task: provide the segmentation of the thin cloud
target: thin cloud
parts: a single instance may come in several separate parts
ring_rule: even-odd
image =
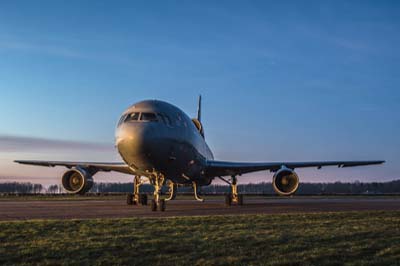
[[[14,40],[10,40],[0,39],[0,49],[7,50],[14,50],[26,52],[43,53],[51,55],[66,57],[73,58],[87,58],[86,54],[81,53],[69,48],[53,45],[47,45],[36,43],[31,43],[23,41]]]
[[[58,150],[86,150],[107,152],[113,150],[113,144],[77,141],[63,140],[40,138],[26,137],[22,136],[4,135],[0,135],[0,152],[30,152]]]
[[[98,54],[93,53],[93,51],[89,52],[84,52],[80,50],[74,49],[60,45],[54,44],[25,41],[24,40],[9,38],[0,37],[0,50],[21,52],[24,53],[29,53],[49,55],[51,56],[68,58],[73,59],[82,59],[96,61],[105,62],[135,66],[132,61],[124,56],[120,56],[111,54],[104,53]]]

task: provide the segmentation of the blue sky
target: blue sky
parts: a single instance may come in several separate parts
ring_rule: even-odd
[[[397,168],[400,162],[400,72],[400,1],[253,1],[7,1],[0,4],[0,161],[0,177],[54,177],[64,170],[14,166],[11,162],[14,158],[41,159],[120,160],[112,148],[115,124],[123,110],[131,104],[144,99],[154,98],[172,102],[190,115],[195,116],[197,95],[201,93],[204,99],[203,116],[207,139],[218,159],[247,161],[387,159],[385,166],[348,169],[300,170],[304,181],[365,180],[389,180],[398,178]],[[262,173],[245,176],[242,182],[269,181],[270,174]],[[84,149],[70,148],[69,142],[82,143]],[[18,139],[31,139],[32,145],[19,144]],[[100,144],[101,149],[91,147],[87,142]],[[115,180],[129,180],[118,175]],[[99,178],[102,182],[108,179],[106,175]]]

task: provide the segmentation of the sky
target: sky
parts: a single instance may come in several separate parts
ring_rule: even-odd
[[[109,161],[121,161],[114,147],[114,130],[120,115],[131,104],[146,99],[157,99],[170,102],[194,117],[196,112],[196,101],[199,94],[203,96],[203,121],[207,141],[217,160],[251,161],[368,160],[382,159],[388,161],[385,165],[344,169],[332,168],[298,170],[302,182],[366,181],[386,181],[400,178],[398,167],[400,160],[400,1],[76,1],[0,1],[0,182],[21,181],[59,183],[64,169],[21,166],[11,162],[16,159]],[[120,174],[109,173],[96,175],[95,180],[100,182],[131,181],[132,177]],[[263,172],[241,176],[240,183],[271,181],[271,173]]]

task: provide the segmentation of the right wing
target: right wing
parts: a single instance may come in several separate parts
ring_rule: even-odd
[[[96,172],[98,171],[102,171],[106,172],[113,171],[128,174],[135,174],[135,172],[126,164],[122,162],[111,163],[107,162],[76,162],[54,161],[46,161],[26,160],[17,160],[13,162],[21,164],[50,167],[63,166],[69,168],[69,169],[73,167],[78,167],[78,166],[92,170]]]
[[[283,166],[292,169],[298,168],[313,167],[322,168],[320,167],[327,166],[350,167],[357,166],[370,165],[381,164],[386,161],[327,161],[305,162],[270,162],[262,163],[240,162],[209,161],[207,161],[207,167],[206,171],[208,176],[226,176],[239,175],[252,172],[260,171],[264,170],[277,171]]]

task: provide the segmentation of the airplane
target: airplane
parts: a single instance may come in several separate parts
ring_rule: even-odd
[[[16,163],[48,167],[63,166],[69,169],[63,175],[61,179],[63,188],[70,193],[83,194],[91,189],[94,181],[93,176],[100,171],[107,172],[114,171],[134,176],[134,192],[127,195],[127,204],[132,205],[142,204],[147,205],[147,194],[140,194],[140,187],[145,181],[149,181],[154,188],[153,198],[151,204],[151,211],[166,211],[166,201],[172,200],[176,197],[178,185],[193,186],[195,200],[203,201],[198,194],[199,187],[210,185],[215,178],[219,178],[230,185],[230,193],[225,196],[226,205],[243,205],[243,195],[238,193],[237,184],[237,177],[247,173],[266,170],[274,172],[272,182],[273,188],[277,194],[285,196],[293,195],[299,188],[299,178],[295,171],[296,168],[315,167],[319,169],[324,166],[352,167],[357,166],[383,164],[384,160],[364,161],[277,162],[232,162],[215,160],[212,152],[205,140],[205,134],[201,118],[201,97],[199,95],[197,117],[192,119],[177,107],[167,102],[156,100],[146,100],[134,104],[124,111],[117,124],[115,136],[115,146],[123,161],[115,163],[46,161],[24,160],[15,160]],[[161,199],[161,189],[165,184],[168,188],[167,197]]]

